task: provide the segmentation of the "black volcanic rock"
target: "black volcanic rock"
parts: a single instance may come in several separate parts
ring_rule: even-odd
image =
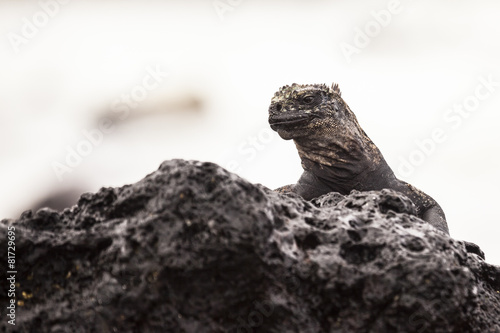
[[[0,284],[2,311],[1,332],[268,332],[500,332],[500,267],[487,264],[472,245],[453,239],[414,216],[415,208],[408,199],[392,191],[353,193],[347,196],[331,193],[309,202],[295,196],[278,194],[260,185],[253,185],[214,164],[175,160],[164,162],[158,170],[137,183],[119,188],[103,188],[97,194],[84,194],[76,206],[60,212],[47,209],[24,213],[18,221],[3,220],[0,226],[3,235],[7,235],[7,225],[15,226],[16,248],[16,327],[8,325],[6,314],[8,281],[2,277]],[[7,272],[6,260],[1,260],[0,271]],[[1,249],[7,249],[6,239],[1,236]]]

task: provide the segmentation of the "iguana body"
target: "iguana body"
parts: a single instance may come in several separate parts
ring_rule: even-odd
[[[269,109],[269,124],[285,140],[294,139],[304,171],[297,184],[285,186],[277,190],[294,192],[308,200],[333,191],[343,194],[347,194],[354,190],[362,191],[379,190],[386,188],[398,191],[409,197],[416,205],[418,215],[440,230],[449,233],[444,213],[435,200],[406,182],[397,179],[379,150],[359,125],[355,116],[343,99],[337,85],[330,87],[323,85],[294,85],[282,87],[274,96]]]

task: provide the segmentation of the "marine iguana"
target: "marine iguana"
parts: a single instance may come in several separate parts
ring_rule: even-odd
[[[377,147],[370,139],[360,126],[354,114],[341,97],[341,93],[336,83],[329,87],[323,84],[301,85],[295,83],[281,88],[273,96],[269,110],[269,124],[284,140],[293,139],[299,154],[304,172],[296,184],[280,187],[277,192],[293,192],[308,200],[330,192],[338,192],[342,194],[348,194],[353,190],[363,191],[389,189],[395,190],[409,197],[416,206],[418,216],[440,230],[449,234],[444,212],[436,201],[428,195],[409,184],[396,178],[392,170]]]

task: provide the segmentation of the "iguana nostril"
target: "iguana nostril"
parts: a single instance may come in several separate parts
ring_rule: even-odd
[[[282,109],[282,105],[283,104],[280,103],[276,104],[276,109],[277,111],[281,111]]]

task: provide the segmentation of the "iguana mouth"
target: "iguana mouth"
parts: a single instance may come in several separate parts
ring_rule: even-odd
[[[303,115],[283,116],[269,118],[269,123],[273,129],[280,127],[286,127],[299,125],[304,123],[308,123],[311,119],[315,118],[315,116],[311,114],[307,114]]]

